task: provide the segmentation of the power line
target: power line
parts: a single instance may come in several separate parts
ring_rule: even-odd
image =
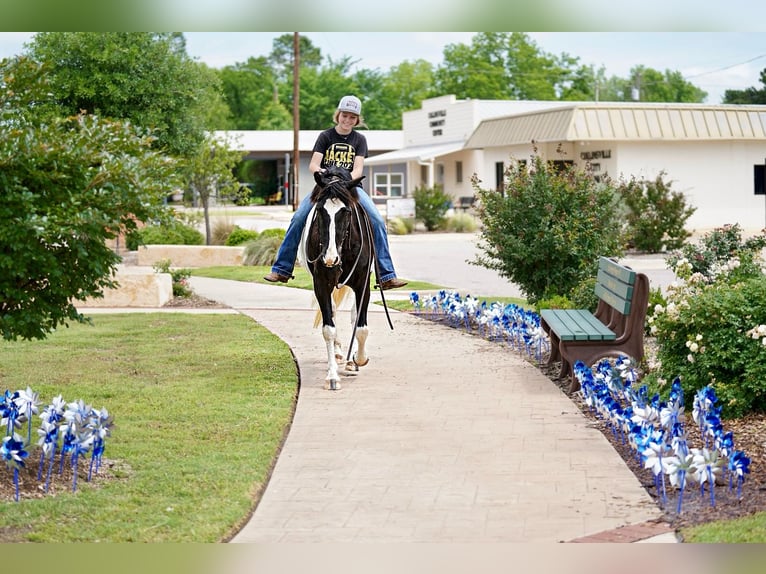
[[[766,54],[762,54],[745,61],[720,68],[688,76],[684,76],[686,80],[697,77],[715,73],[719,72],[752,62],[761,58],[766,57]]]

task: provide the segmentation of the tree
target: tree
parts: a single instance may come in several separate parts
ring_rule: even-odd
[[[231,112],[231,129],[245,130],[266,129],[290,129],[292,125],[292,114],[280,103],[278,79],[266,57],[250,57],[246,62],[224,67],[219,73],[223,96]],[[260,127],[264,124],[274,125],[274,117],[283,116],[287,113],[289,124],[276,123],[280,127]]]
[[[728,90],[724,91],[723,104],[743,104],[766,105],[766,69],[761,71],[759,79],[763,86],[760,90],[754,87],[750,87],[744,90]]]
[[[211,197],[221,197],[229,195],[234,196],[239,188],[239,184],[233,173],[235,166],[242,158],[241,152],[231,151],[232,145],[228,142],[216,140],[209,135],[203,144],[199,146],[197,153],[186,161],[184,168],[185,181],[188,187],[192,191],[194,198],[199,200],[203,208],[205,227],[206,244],[211,245],[211,231],[209,213],[209,201]]]
[[[64,115],[74,115],[83,111],[116,120],[129,120],[132,124],[152,129],[157,136],[156,145],[178,156],[193,154],[213,120],[209,115],[211,109],[220,110],[220,87],[217,74],[202,64],[193,61],[186,53],[184,36],[178,33],[114,32],[42,32],[35,35],[27,50],[28,56],[47,67],[52,92]]]
[[[419,59],[414,61],[405,61],[398,65],[390,68],[388,72],[382,77],[383,84],[382,89],[387,97],[389,111],[396,113],[396,120],[390,124],[377,129],[402,129],[402,112],[419,108],[422,100],[438,95],[433,91],[434,75],[434,66],[426,60]]]
[[[459,98],[555,100],[563,89],[562,84],[571,76],[569,67],[577,61],[570,58],[558,59],[544,52],[526,34],[515,32],[482,32],[473,37],[471,45],[451,44],[444,48],[444,63],[435,71],[436,92],[454,94]]]
[[[94,115],[80,114],[58,119],[53,112],[59,104],[49,96],[55,90],[46,82],[44,69],[24,57],[0,62],[0,188],[3,194],[0,211],[0,331],[5,340],[42,339],[59,325],[72,321],[83,322],[87,319],[77,311],[72,301],[101,295],[104,288],[115,286],[113,274],[120,259],[105,242],[137,227],[136,222],[162,217],[162,200],[174,187],[175,163],[152,148],[153,138],[146,131],[127,123],[112,122]]]
[[[625,99],[632,99],[632,89],[635,88],[638,92],[639,100],[647,102],[663,102],[700,103],[707,97],[707,93],[684,79],[680,72],[667,70],[663,73],[653,69],[637,66],[631,70],[630,79],[624,90]]]

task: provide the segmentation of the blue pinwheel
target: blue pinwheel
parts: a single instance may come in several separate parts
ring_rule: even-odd
[[[729,485],[730,491],[732,488],[732,480],[733,476],[737,475],[737,498],[741,498],[741,493],[742,485],[744,482],[744,475],[749,473],[750,458],[747,457],[743,451],[734,451],[729,459],[728,468],[730,473],[729,478],[730,478]]]
[[[14,400],[17,406],[21,422],[27,422],[28,426],[27,442],[31,444],[32,420],[32,416],[38,413],[39,397],[38,393],[33,392],[29,386],[23,391],[17,391],[16,396]]]
[[[13,478],[15,489],[15,500],[19,501],[19,469],[25,467],[24,459],[28,456],[23,439],[20,435],[15,433],[5,437],[0,448],[0,457],[5,463],[8,468],[13,470]]]

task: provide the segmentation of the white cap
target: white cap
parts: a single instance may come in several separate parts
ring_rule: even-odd
[[[361,115],[362,105],[360,99],[352,95],[348,95],[343,97],[340,101],[338,105],[338,111],[347,112],[352,113],[357,115]]]

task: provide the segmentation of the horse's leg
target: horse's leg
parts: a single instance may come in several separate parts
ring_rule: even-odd
[[[353,317],[356,322],[355,338],[356,340],[356,352],[354,356],[354,364],[358,367],[365,366],[370,362],[366,352],[366,343],[369,332],[367,321],[367,312],[370,296],[369,289],[363,289],[361,293],[357,291],[355,293],[355,311]],[[356,321],[356,309],[359,308],[358,319]]]
[[[332,293],[318,286],[319,282],[315,282],[315,292],[322,316],[322,334],[326,344],[328,368],[325,380],[325,388],[329,390],[338,390],[341,388],[339,378],[335,347],[337,338],[336,328],[333,319],[333,314]]]

